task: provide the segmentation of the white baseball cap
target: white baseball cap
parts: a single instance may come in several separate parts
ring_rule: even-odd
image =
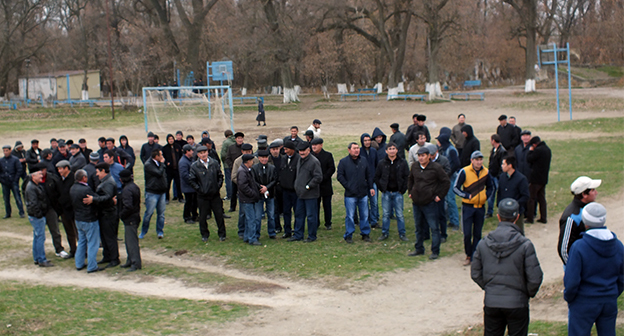
[[[594,189],[598,188],[601,184],[602,180],[598,179],[592,179],[586,176],[582,176],[578,178],[571,184],[570,188],[573,194],[577,195],[588,189]]]

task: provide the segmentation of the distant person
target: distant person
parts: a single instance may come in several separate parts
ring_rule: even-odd
[[[398,123],[394,123],[390,125],[390,126],[392,133],[391,138],[390,136],[389,142],[394,142],[398,150],[398,156],[404,159],[405,159],[405,151],[410,149],[408,148],[410,147],[406,147],[407,143],[406,142],[405,136],[399,129],[399,125]]]
[[[167,134],[167,144],[162,149],[163,156],[165,160],[167,179],[167,191],[165,195],[167,204],[169,201],[170,197],[169,190],[173,181],[173,201],[179,200],[180,203],[184,203],[184,199],[180,187],[178,163],[182,155],[182,149],[175,142],[173,134]]]
[[[505,149],[509,149],[514,148],[519,141],[516,137],[517,133],[515,127],[507,122],[507,115],[501,114],[498,119],[500,124],[497,128],[496,134],[500,136],[501,141],[500,141]]]
[[[266,213],[267,221],[267,231],[270,239],[276,239],[275,222],[276,215],[275,208],[275,191],[278,180],[277,168],[273,165],[269,164],[269,160],[270,154],[268,150],[259,150],[257,153],[259,163],[254,164],[251,169],[255,180],[259,186],[261,195],[259,201],[254,204],[256,215],[262,217],[262,215]],[[255,236],[259,237],[261,232],[257,231]]]
[[[374,177],[376,168],[379,161],[377,154],[377,150],[371,146],[373,141],[368,133],[363,133],[360,138],[361,147],[360,148],[360,155],[368,164],[369,172]],[[368,200],[368,209],[369,207],[368,216],[369,214],[368,222],[371,228],[380,228],[381,225],[378,226],[379,217],[379,213],[377,191],[377,186],[373,181],[373,188],[375,191],[374,195],[369,195]]]
[[[258,158],[253,155],[253,144],[245,143],[240,147],[242,155],[235,159],[232,166],[232,183],[237,186],[236,189],[238,192],[238,175],[239,169],[243,164],[243,160],[242,156],[246,154],[252,155],[252,165],[259,162]],[[238,234],[239,238],[244,239],[245,226],[246,218],[246,211],[239,209],[238,224]]]
[[[130,146],[129,143],[127,136],[123,135],[121,135],[119,139],[119,143],[120,145],[118,148],[122,150],[130,156],[132,160],[132,166],[128,168],[130,168],[131,172],[133,172],[133,168],[136,163],[136,155],[134,151],[133,147]]]
[[[386,151],[386,147],[387,145],[386,140],[386,136],[383,132],[379,127],[375,127],[375,128],[371,136],[373,141],[372,140],[371,146],[377,150],[378,161],[381,161],[384,157],[385,159]]]
[[[471,156],[474,151],[480,151],[480,143],[478,139],[474,135],[473,129],[471,125],[465,124],[461,129],[462,133],[464,136],[465,140],[463,149],[460,155],[460,166],[463,167],[470,165],[471,161]]]
[[[291,141],[284,142],[284,150],[285,154],[280,157],[281,164],[278,172],[279,178],[279,185],[281,186],[283,199],[283,215],[284,223],[283,227],[284,231],[282,238],[288,238],[292,237],[292,215],[296,213],[297,199],[297,194],[295,190],[295,181],[297,174],[297,166],[299,158],[299,155],[295,148],[295,144]]]
[[[265,111],[262,99],[258,98],[257,100],[258,104],[258,113],[256,117],[256,121],[258,122],[257,126],[260,126],[260,122],[264,123],[263,124],[262,126],[266,126],[266,120]]]
[[[484,335],[505,335],[505,328],[509,335],[527,335],[530,321],[529,314],[529,300],[537,294],[543,279],[543,274],[532,242],[521,233],[515,222],[520,213],[518,203],[512,199],[504,199],[499,203],[498,214],[499,224],[495,230],[491,232],[477,245],[471,267],[471,278],[485,291],[484,308]]]
[[[74,173],[79,169],[83,169],[85,165],[86,167],[87,162],[84,156],[80,150],[80,148],[78,144],[75,144],[71,145],[70,150],[71,156],[69,160],[70,166],[71,164],[72,173]]]
[[[138,186],[134,183],[132,173],[129,169],[124,169],[120,174],[120,178],[123,185],[119,201],[119,217],[124,224],[124,238],[127,255],[127,262],[119,267],[124,268],[128,268],[128,272],[133,272],[142,268],[142,264],[138,239],[138,229],[141,218],[140,216],[141,193]]]
[[[312,123],[308,129],[306,130],[309,130],[313,132],[314,139],[315,138],[321,137],[321,126],[322,122],[318,119],[314,119]]]
[[[244,142],[244,138],[245,136],[243,132],[237,132],[233,134],[235,142],[229,145],[225,156],[224,163],[224,167],[227,166],[229,167],[231,173],[230,178],[232,191],[231,193],[229,213],[236,211],[237,201],[237,185],[233,177],[237,175],[237,170],[234,169],[234,161],[242,155],[242,146]],[[225,146],[225,140],[224,143]]]
[[[499,179],[499,186],[497,194],[497,200],[501,200],[507,198],[511,198],[518,202],[520,212],[516,224],[520,230],[520,232],[524,234],[524,222],[523,220],[527,202],[529,198],[529,192],[528,181],[526,177],[516,170],[517,160],[512,154],[503,158],[501,166],[502,172]]]
[[[19,140],[15,142],[14,150],[10,153],[14,156],[17,157],[19,161],[22,166],[22,171],[20,177],[24,182],[26,178],[27,165],[26,156],[26,152],[23,145],[21,141],[19,141]]]
[[[12,212],[10,200],[11,191],[12,192],[21,218],[24,218],[25,216],[19,184],[20,177],[22,176],[22,165],[17,157],[13,156],[11,153],[11,146],[7,145],[3,146],[3,156],[0,160],[0,182],[2,185],[2,189],[5,207],[5,215],[3,219],[11,218]]]
[[[624,290],[624,246],[614,233],[607,229],[605,225],[607,212],[603,205],[593,202],[584,207],[582,213],[582,220],[586,230],[582,239],[578,240],[572,245],[564,277],[564,298],[568,303],[568,336],[582,336],[591,334],[592,327],[595,323],[598,336],[615,336],[618,311],[618,298]]]
[[[465,125],[465,121],[466,117],[463,113],[458,115],[458,124],[457,124],[452,128],[452,132],[450,138],[458,152],[460,156],[464,147],[465,137],[461,129]]]
[[[539,204],[539,209],[540,217],[537,222],[547,224],[547,203],[545,195],[545,188],[548,182],[549,173],[552,154],[550,149],[537,135],[530,139],[529,145],[531,146],[527,155],[527,161],[531,166],[531,173],[528,178],[529,184],[530,197],[527,206],[527,223],[533,223],[537,204]]]
[[[34,263],[40,267],[50,267],[54,266],[51,262],[46,259],[45,250],[45,231],[46,221],[45,216],[47,212],[47,204],[48,204],[45,192],[41,184],[42,180],[42,173],[37,171],[31,174],[30,177],[31,181],[27,185],[25,191],[25,198],[28,215],[29,220],[33,228],[33,245],[32,250]]]
[[[506,148],[507,150],[511,152],[521,141],[521,134],[522,130],[516,123],[516,119],[514,116],[510,116],[508,120],[509,124],[513,126],[516,134],[516,141],[513,145],[512,143],[512,148]]]

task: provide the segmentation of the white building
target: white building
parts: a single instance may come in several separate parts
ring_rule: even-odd
[[[64,100],[68,99],[77,100],[84,99],[82,87],[84,75],[84,71],[80,70],[74,71],[61,71],[52,73],[36,74],[28,77],[28,85],[26,77],[22,77],[18,79],[19,87],[19,95],[21,99],[26,99],[26,88],[28,88],[28,98],[32,100],[38,100],[42,98],[46,100]],[[100,98],[100,75],[99,70],[89,70],[87,73],[88,98],[95,99]]]

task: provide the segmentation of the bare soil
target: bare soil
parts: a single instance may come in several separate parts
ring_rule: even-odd
[[[191,287],[177,280],[154,277],[147,279],[125,279],[102,274],[75,273],[70,277],[62,270],[27,267],[0,270],[0,279],[55,286],[60,285],[120,291],[141,295],[198,300],[214,300],[234,302],[265,307],[250,316],[201,333],[209,335],[382,335],[429,335],[451,332],[482,322],[483,291],[471,280],[468,267],[462,267],[463,254],[445,257],[412,270],[391,272],[361,281],[350,282],[338,289],[332,288],[329,282],[272,278],[249,274],[219,265],[200,264],[183,255],[170,257],[159,255],[152,251],[141,251],[145,260],[207,271],[253,282],[272,290],[259,290],[240,288],[222,291],[215,289]],[[267,111],[267,127],[255,127],[255,112],[238,113],[235,120],[236,129],[249,133],[250,140],[260,133],[269,134],[269,140],[287,135],[289,127],[294,124],[305,130],[314,118],[322,119],[322,134],[359,136],[362,132],[371,132],[377,126],[388,133],[390,123],[399,122],[403,131],[410,124],[412,113],[426,114],[432,135],[438,134],[440,126],[453,127],[458,113],[464,113],[480,139],[487,139],[496,129],[498,115],[504,114],[517,116],[519,126],[529,125],[534,126],[556,122],[556,112],[510,110],[499,107],[510,102],[554,97],[553,91],[543,90],[543,96],[518,98],[513,95],[521,88],[486,90],[486,101],[457,102],[434,104],[415,102],[341,102],[321,103],[332,108],[315,110],[309,101],[301,111]],[[555,305],[547,298],[557,295],[563,275],[562,266],[556,248],[559,215],[554,215],[548,224],[529,225],[525,232],[535,245],[544,275],[544,294],[531,305],[532,317],[545,320],[566,321],[566,306]],[[4,144],[20,139],[25,142],[34,136],[44,139],[62,134],[66,138],[86,137],[90,144],[95,144],[98,136],[126,134],[137,150],[145,139],[143,128],[134,125],[118,129],[95,129],[44,131],[37,134],[7,134],[1,136]],[[608,227],[620,237],[624,237],[624,222],[616,220],[624,216],[624,193],[608,199],[598,199],[609,209]],[[624,97],[622,89],[596,89],[574,90],[573,95],[597,97]],[[622,116],[624,111],[575,112],[575,119]],[[30,237],[2,231],[4,236],[30,241]]]

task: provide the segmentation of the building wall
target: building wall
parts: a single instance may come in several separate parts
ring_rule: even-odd
[[[82,92],[83,74],[77,74],[73,75],[69,75],[69,85],[70,99],[77,100],[82,99]],[[90,99],[100,99],[100,77],[99,72],[89,72],[87,82]],[[59,76],[57,79],[57,100],[67,100],[67,76]]]
[[[42,97],[45,99],[50,99],[50,97],[54,98],[56,95],[56,78],[52,77],[46,78],[29,78],[28,83],[28,98],[32,100],[38,100]],[[20,78],[18,82],[19,84],[19,95],[22,99],[26,98],[26,78]]]

